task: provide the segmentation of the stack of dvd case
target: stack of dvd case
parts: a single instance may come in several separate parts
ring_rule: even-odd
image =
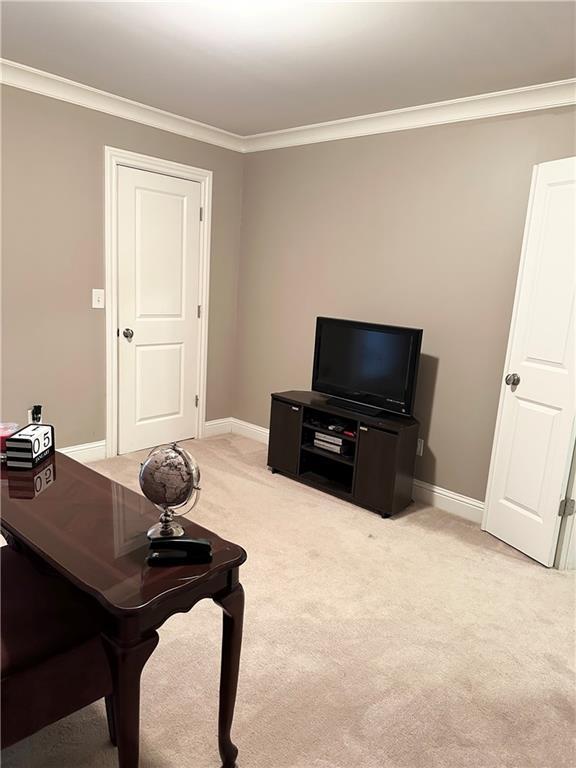
[[[330,435],[319,432],[314,432],[314,446],[340,455],[344,455],[344,442],[342,438],[335,435]]]

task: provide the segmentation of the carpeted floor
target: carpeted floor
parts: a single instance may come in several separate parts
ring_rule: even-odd
[[[202,524],[243,545],[250,556],[242,571],[247,600],[242,670],[233,734],[240,750],[238,768],[570,768],[575,765],[574,576],[545,569],[465,521],[432,508],[415,505],[400,516],[387,520],[266,471],[264,446],[239,436],[222,436],[188,444],[201,464],[203,496],[192,516]],[[143,675],[141,768],[217,768],[216,715],[221,614],[218,608],[205,600],[186,615],[175,616],[162,628],[160,644]],[[3,768],[115,768],[115,751],[108,743],[103,706],[95,704],[4,752]],[[96,463],[94,468],[135,489],[140,453]]]

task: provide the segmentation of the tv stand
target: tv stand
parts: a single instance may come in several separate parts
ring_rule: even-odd
[[[416,419],[371,409],[368,415],[361,404],[357,408],[347,400],[342,407],[338,398],[330,398],[317,392],[290,391],[272,394],[268,463],[270,469],[306,484],[388,517],[404,509],[412,500],[412,488],[419,424]],[[337,438],[342,447],[338,454],[313,444],[314,439],[323,435]]]

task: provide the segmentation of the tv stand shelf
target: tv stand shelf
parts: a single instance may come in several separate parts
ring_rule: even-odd
[[[311,444],[302,444],[302,450],[310,453],[321,456],[330,460],[353,466],[354,462],[353,458],[349,456],[336,454],[322,449]]]
[[[307,422],[303,422],[303,428],[307,430],[319,432],[323,434],[330,435],[336,434],[327,428],[315,426]],[[356,437],[352,437],[342,434],[338,434],[338,436],[348,443],[356,443]]]
[[[290,391],[272,394],[268,464],[270,469],[361,506],[377,512],[384,517],[397,513],[412,501],[413,474],[419,425],[416,419],[392,414],[368,415],[363,412],[333,404],[327,396],[315,392]],[[314,445],[314,432],[341,438],[345,453],[337,454]],[[352,433],[349,437],[327,427],[335,424]]]

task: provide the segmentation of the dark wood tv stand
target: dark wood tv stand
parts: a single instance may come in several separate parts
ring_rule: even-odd
[[[271,470],[282,474],[388,517],[405,508],[412,500],[412,488],[419,424],[415,418],[392,415],[369,415],[328,403],[329,397],[316,392],[290,391],[272,394],[268,463]],[[314,432],[342,437],[346,448],[346,455],[336,454],[314,446]],[[343,425],[355,435],[350,437],[329,430],[328,426],[335,423]]]

